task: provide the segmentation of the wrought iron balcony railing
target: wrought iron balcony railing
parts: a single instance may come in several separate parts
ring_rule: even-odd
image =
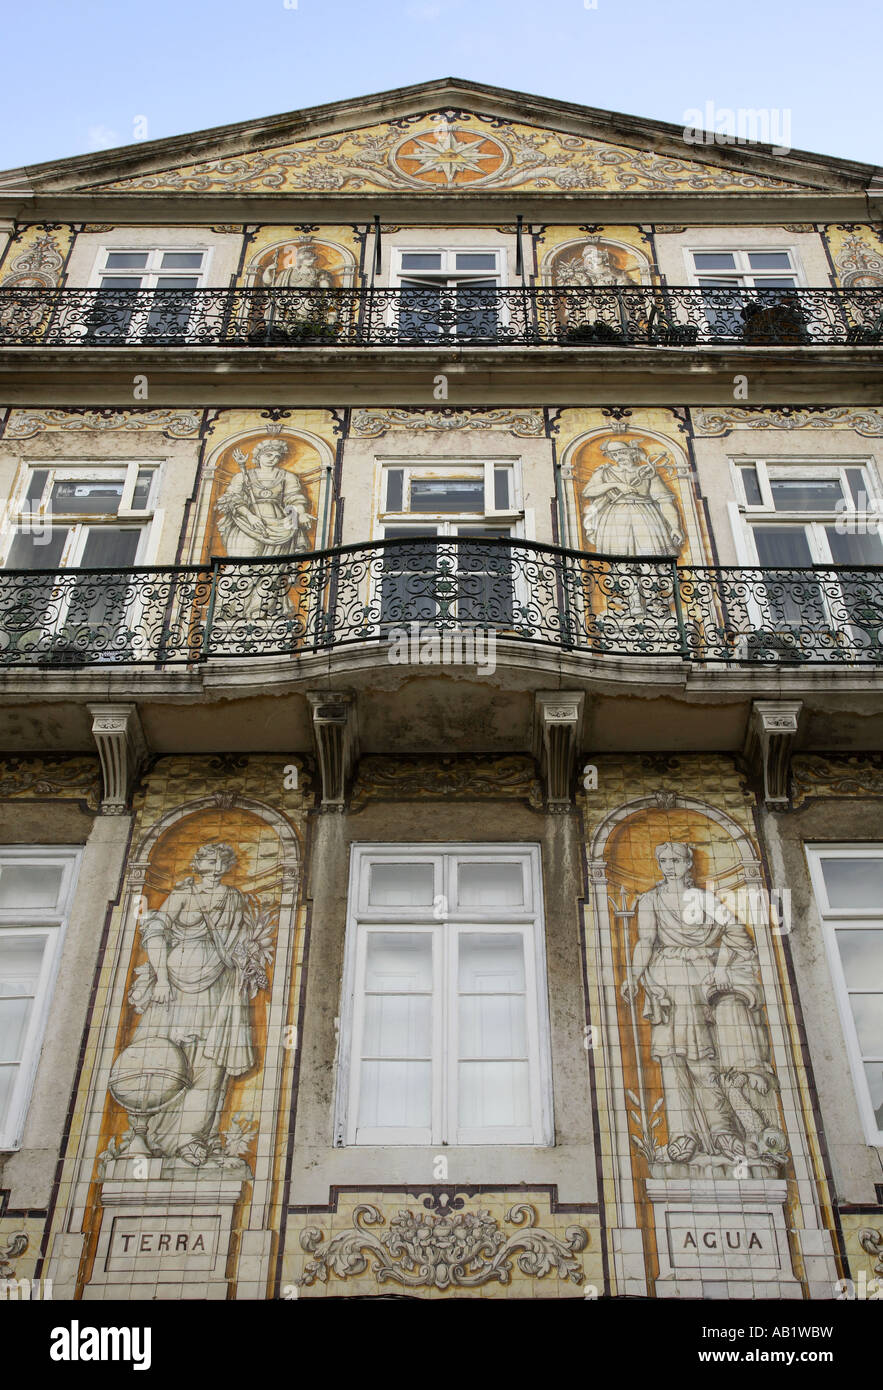
[[[515,539],[420,538],[403,538],[268,559],[216,559],[206,566],[152,567],[128,570],[0,571],[0,666],[10,668],[80,668],[135,664],[141,666],[303,656],[358,644],[378,644],[411,653],[426,635],[442,634],[449,650],[468,660],[469,633],[492,631],[500,642],[536,644],[587,657],[648,658],[752,666],[822,664],[849,667],[883,665],[883,567],[787,569],[717,568],[676,564],[673,560],[602,557]]]
[[[716,346],[883,345],[883,290],[878,288],[832,289],[616,286],[591,288],[305,289],[235,288],[203,289],[0,289],[0,346],[81,347],[172,346],[195,347],[339,347],[344,348],[452,346]]]

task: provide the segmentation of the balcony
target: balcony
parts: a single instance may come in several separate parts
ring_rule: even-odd
[[[316,289],[229,288],[186,290],[0,288],[0,348],[380,348],[569,347],[573,348],[883,346],[883,290],[878,288],[832,289],[619,286],[590,288]]]
[[[135,667],[147,670],[335,655],[347,648],[379,648],[389,660],[393,642],[413,662],[416,644],[428,634],[440,638],[449,663],[469,665],[477,631],[503,644],[520,644],[529,668],[532,648],[594,661],[609,657],[620,667],[656,661],[730,668],[871,668],[883,666],[883,567],[771,569],[679,565],[669,560],[597,556],[515,539],[399,538],[268,559],[216,559],[206,566],[150,567],[128,570],[0,571],[0,669],[57,672]]]

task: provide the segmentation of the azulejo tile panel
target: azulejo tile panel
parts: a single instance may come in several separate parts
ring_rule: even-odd
[[[821,1297],[838,1277],[827,1184],[800,1045],[800,1015],[787,968],[787,939],[775,933],[750,793],[732,759],[716,755],[612,756],[598,758],[598,789],[580,794],[588,889],[582,920],[591,1049],[601,1204],[556,1201],[554,1149],[549,1151],[549,1186],[443,1188],[329,1188],[328,1206],[292,1207],[282,1188],[298,1056],[306,915],[301,890],[312,783],[304,760],[275,757],[160,758],[138,791],[122,894],[111,915],[48,1250],[60,1295],[148,1297],[204,1285],[207,1297],[547,1297],[740,1295],[747,1283],[759,1298]],[[361,800],[451,800],[495,796],[531,804],[535,770],[529,758],[363,760]]]
[[[811,1115],[809,1079],[803,1071],[797,1008],[791,992],[784,940],[756,840],[749,795],[731,760],[718,757],[598,759],[598,789],[584,794],[590,891],[585,920],[590,983],[590,1010],[599,1027],[604,1098],[614,1120],[613,1152],[606,1158],[610,1183],[630,1216],[624,1221],[655,1233],[655,1256],[646,1270],[657,1296],[679,1296],[685,1286],[758,1280],[770,1297],[799,1297],[806,1277],[797,1230],[824,1244],[830,1277],[834,1277],[829,1195]]]
[[[793,802],[797,807],[809,799],[824,798],[862,798],[883,796],[883,755],[873,754],[837,755],[797,754],[792,763]]]
[[[100,768],[97,758],[81,756],[11,757],[0,760],[0,800],[72,800],[83,803],[88,810],[97,810],[100,798]]]
[[[236,1232],[268,1229],[278,1184],[289,1108],[279,1099],[289,1085],[297,1053],[299,988],[304,928],[301,901],[305,808],[310,802],[310,776],[301,758],[162,758],[146,776],[137,800],[121,901],[113,912],[96,994],[66,1171],[71,1190],[63,1227],[83,1234],[79,1284],[85,1296],[127,1296],[126,1289],[197,1275],[215,1288],[226,1287],[228,1256]]]
[[[604,1288],[596,1212],[560,1210],[547,1192],[433,1190],[430,1194],[416,1188],[411,1191],[338,1194],[329,1212],[290,1215],[282,1270],[282,1297],[305,1297],[404,1294],[421,1297],[598,1297]]]
[[[306,191],[317,192],[372,191],[481,193],[486,190],[514,188],[575,193],[589,189],[626,189],[630,191],[784,189],[797,187],[769,175],[724,170],[704,163],[466,111],[444,110],[307,139],[93,186],[109,191]]]

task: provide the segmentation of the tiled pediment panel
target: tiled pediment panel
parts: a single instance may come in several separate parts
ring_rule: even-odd
[[[595,190],[625,190],[637,192],[695,191],[792,190],[801,187],[776,178],[650,149],[642,149],[468,111],[434,111],[310,139],[301,139],[109,182],[90,185],[103,191],[257,192],[371,192],[375,191],[476,193],[508,189],[573,193]]]

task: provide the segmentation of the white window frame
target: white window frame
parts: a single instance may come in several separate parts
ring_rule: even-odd
[[[859,1110],[868,1144],[883,1148],[883,1129],[878,1127],[864,1070],[865,1062],[877,1062],[877,1057],[864,1057],[859,1041],[836,935],[836,927],[855,929],[883,929],[883,908],[866,909],[832,908],[829,903],[821,864],[822,859],[861,858],[883,859],[883,843],[873,845],[866,843],[843,844],[807,843],[805,847],[816,905],[821,923],[824,943],[842,1027]],[[883,1039],[878,1055],[883,1069]]]
[[[433,527],[439,544],[436,553],[438,562],[454,562],[456,551],[443,545],[445,538],[455,538],[459,527],[474,525],[501,528],[501,539],[517,540],[525,537],[532,519],[523,508],[520,457],[458,458],[431,463],[409,457],[387,457],[377,460],[378,471],[376,485],[378,511],[374,521],[375,539],[386,540],[388,528],[413,528],[415,539],[419,538],[421,526]],[[505,510],[485,505],[484,511],[466,513],[394,511],[386,510],[389,470],[403,470],[403,507],[410,502],[410,488],[412,479],[445,481],[484,479],[484,503],[494,502],[494,469],[503,466],[509,471],[511,507]],[[384,573],[379,570],[372,573],[369,607],[380,609]],[[512,581],[513,604],[524,608],[529,598],[524,579],[516,572]]]
[[[496,278],[500,288],[507,286],[507,255],[504,245],[405,245],[392,247],[390,267],[390,288],[400,287],[403,279],[417,278],[437,281],[439,287],[453,289],[459,284],[468,284],[470,280]],[[493,271],[485,270],[456,270],[456,258],[458,254],[470,254],[495,255],[497,259],[497,269]],[[439,271],[402,269],[402,256],[409,254],[441,254],[441,266]]]
[[[5,1124],[0,1115],[0,1151],[15,1151],[21,1147],[22,1137],[43,1042],[47,1020],[83,852],[81,847],[69,846],[5,846],[0,849],[0,878],[4,864],[13,863],[62,864],[63,872],[59,894],[53,909],[0,910],[0,939],[28,939],[30,932],[46,937],[32,1014],[28,1026]]]
[[[54,460],[28,459],[23,467],[7,508],[0,545],[0,565],[5,565],[17,531],[45,523],[69,527],[69,534],[58,565],[59,569],[78,568],[87,537],[87,528],[104,526],[139,530],[140,536],[134,564],[145,565],[153,562],[158,542],[158,532],[162,514],[156,506],[161,484],[162,461],[150,459],[118,460]],[[119,509],[114,513],[82,513],[50,511],[50,499],[55,481],[124,481]],[[131,502],[140,471],[151,471],[153,476],[145,509],[132,509]],[[26,500],[34,471],[47,471],[48,475],[40,499]]]
[[[161,275],[187,275],[196,279],[197,284],[189,288],[169,288],[169,293],[180,293],[182,315],[189,310],[187,325],[182,324],[180,330],[172,336],[186,346],[193,307],[183,296],[206,288],[212,248],[189,245],[156,245],[152,246],[110,245],[104,243],[97,251],[89,286],[94,292],[94,307],[101,303],[101,295],[115,293],[112,283],[102,286],[102,279],[130,278],[140,275],[142,282],[140,287],[119,287],[130,291],[132,296],[130,315],[125,326],[121,323],[119,333],[114,332],[107,335],[111,341],[140,343],[155,307],[154,294],[163,292],[163,287],[157,283]],[[202,258],[200,270],[161,270],[162,256],[167,253],[199,254]],[[147,264],[144,269],[103,269],[109,254],[147,254]],[[100,343],[100,334],[94,340],[90,337],[88,341]]]
[[[130,278],[139,274],[144,282],[140,287],[143,292],[157,288],[156,279],[163,274],[191,275],[199,281],[195,288],[205,288],[213,247],[190,245],[162,245],[144,246],[104,243],[97,250],[88,288],[101,289],[102,278]],[[163,271],[161,267],[162,256],[167,252],[189,254],[201,254],[202,264],[199,270]],[[146,254],[148,259],[144,269],[105,269],[107,258],[110,254]],[[111,290],[111,285],[102,287]]]
[[[409,456],[405,458],[385,458],[378,461],[378,491],[379,505],[377,523],[382,528],[387,524],[401,525],[426,523],[438,526],[478,524],[483,520],[510,522],[513,536],[520,535],[524,517],[521,483],[521,458],[491,457],[483,459],[457,458],[429,463]],[[411,480],[447,481],[473,480],[483,476],[485,508],[482,512],[454,513],[411,512],[409,506]],[[506,467],[509,472],[511,507],[498,510],[494,505],[494,469]],[[393,512],[387,508],[387,486],[389,471],[398,469],[403,470],[403,510]]]
[[[446,245],[435,244],[420,246],[393,246],[390,262],[390,289],[403,290],[402,280],[414,279],[422,282],[421,288],[427,289],[437,288],[441,294],[452,296],[461,288],[467,288],[473,282],[490,279],[495,280],[495,288],[504,288],[507,284],[507,254],[504,246]],[[456,256],[464,254],[495,255],[497,268],[493,270],[456,270]],[[402,257],[408,254],[440,254],[442,267],[438,270],[407,270],[402,268]],[[460,335],[453,324],[448,329],[437,334],[427,334],[427,345],[436,342],[455,345],[459,342],[468,342],[468,334]],[[511,319],[510,307],[505,297],[501,297],[494,310],[500,327],[506,327]],[[390,302],[384,311],[384,325],[390,328],[395,327],[397,314],[404,311],[403,306]]]
[[[764,288],[764,281],[788,274],[794,275],[795,288],[806,287],[806,282],[799,255],[795,247],[791,245],[776,245],[748,246],[741,244],[737,246],[727,245],[692,246],[683,248],[688,286],[711,289],[718,288],[725,289],[728,285],[712,286],[701,286],[701,280],[705,277],[729,281],[729,287],[749,291]],[[750,268],[748,254],[788,254],[791,264],[790,270],[768,271],[757,271]],[[737,267],[732,271],[703,271],[696,268],[695,254],[720,254],[733,255]],[[788,287],[768,286],[787,290]]]
[[[554,1143],[551,1053],[540,845],[520,843],[395,844],[387,843],[354,843],[351,849],[334,1123],[335,1146],[469,1146],[546,1147]],[[433,990],[432,1121],[430,1129],[358,1130],[360,1047],[364,1018],[364,996],[361,991],[367,935],[373,929],[390,933],[397,929],[430,934],[433,941]],[[454,944],[461,930],[522,935],[524,941],[525,995],[531,1118],[530,1132],[513,1135],[508,1129],[464,1130],[457,1128],[457,953]],[[502,859],[523,864],[525,901],[521,906],[488,910],[457,907],[456,870],[461,862],[488,862]],[[433,903],[425,907],[371,907],[368,903],[369,874],[372,863],[406,861],[433,865]]]
[[[760,567],[753,533],[759,524],[799,526],[805,529],[813,563],[829,567],[836,564],[830,554],[823,528],[836,523],[842,512],[849,512],[857,523],[873,520],[879,526],[883,504],[876,470],[872,459],[866,456],[852,458],[838,457],[827,460],[814,459],[807,461],[790,457],[786,459],[733,456],[729,459],[733,491],[736,501],[730,507],[738,563],[753,567]],[[775,509],[769,482],[800,479],[838,479],[845,506],[840,514],[830,508],[817,511]],[[846,470],[859,470],[863,472],[869,506],[862,511],[857,508],[846,475]],[[762,498],[761,504],[749,504],[744,488],[741,469],[755,467]]]

